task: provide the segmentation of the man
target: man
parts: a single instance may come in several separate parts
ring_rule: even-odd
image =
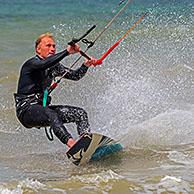
[[[72,70],[65,67],[59,63],[63,58],[69,55],[80,52],[80,48],[78,44],[72,45],[73,46],[68,45],[66,49],[56,54],[56,46],[55,41],[53,37],[50,33],[46,33],[39,36],[35,43],[35,49],[36,55],[28,60],[24,63],[21,69],[20,74],[18,85],[17,94],[14,94],[16,103],[16,110],[17,116],[19,120],[26,128],[50,126],[55,134],[59,139],[63,143],[67,145],[68,147],[72,147],[75,142],[71,135],[63,124],[66,123],[72,122],[76,123],[78,133],[80,136],[84,133],[90,131],[88,119],[87,114],[82,108],[66,105],[50,105],[51,98],[49,95],[47,102],[46,107],[43,107],[43,101],[44,91],[50,87],[53,80],[58,76],[64,75],[64,78],[74,80],[78,80],[82,78],[86,73],[89,66],[95,65],[96,60],[92,57],[91,60],[86,60],[84,64],[76,70]]]

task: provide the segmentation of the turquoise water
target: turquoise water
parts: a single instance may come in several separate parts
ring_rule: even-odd
[[[126,10],[100,38],[88,53],[98,58],[116,41],[146,12],[150,13],[122,42],[104,62],[102,66],[91,68],[86,76],[78,82],[63,81],[52,95],[54,104],[70,104],[83,107],[87,110],[93,131],[104,134],[118,140],[124,147],[124,151],[100,162],[95,162],[82,167],[74,167],[65,156],[66,148],[56,139],[52,143],[48,141],[43,130],[27,129],[21,126],[15,116],[15,109],[12,95],[16,90],[20,66],[25,60],[34,55],[34,42],[39,34],[49,31],[55,35],[59,50],[66,47],[67,43],[74,37],[79,37],[93,25],[97,23],[97,28],[87,37],[93,41],[114,15],[112,11],[120,1],[112,0],[87,0],[61,1],[47,0],[38,1],[10,0],[0,1],[0,96],[0,193],[122,193],[194,193],[194,143],[194,57],[193,53],[194,47],[194,29],[193,25],[194,19],[194,1],[166,0],[134,0]],[[79,55],[64,59],[63,63],[69,67]],[[77,137],[75,126],[71,124],[67,126],[74,136]],[[86,48],[81,42],[81,48]]]

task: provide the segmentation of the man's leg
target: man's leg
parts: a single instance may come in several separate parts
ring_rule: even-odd
[[[63,122],[56,111],[51,109],[48,107],[42,107],[41,105],[35,104],[36,105],[31,105],[25,112],[22,121],[23,125],[29,127],[38,127],[51,126],[52,128],[54,133],[62,143],[67,144],[67,141],[72,137],[68,132],[64,125],[63,126]]]
[[[49,107],[54,110],[58,113],[58,114],[60,118],[61,118],[63,123],[68,123],[72,122],[76,123],[77,127],[78,134],[81,135],[86,132],[90,132],[89,125],[88,117],[86,111],[84,109],[77,107],[67,105],[63,106],[62,105],[54,106],[54,105]]]

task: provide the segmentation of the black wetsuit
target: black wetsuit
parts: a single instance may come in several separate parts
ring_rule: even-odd
[[[66,123],[72,122],[76,123],[77,127],[78,134],[80,135],[84,132],[89,130],[89,124],[87,114],[82,108],[66,105],[50,105],[51,97],[48,97],[47,106],[43,108],[43,102],[42,104],[44,90],[50,86],[55,77],[60,76],[65,74],[64,78],[74,80],[79,80],[84,76],[88,69],[84,64],[79,68],[75,70],[68,69],[59,63],[62,59],[68,55],[68,52],[65,50],[61,52],[49,57],[45,59],[41,59],[38,55],[26,61],[23,65],[21,69],[19,81],[18,86],[17,94],[14,94],[16,103],[16,110],[17,116],[22,125],[28,128],[50,126],[53,130],[54,134],[65,144],[67,143],[68,139],[72,137],[63,124]]]

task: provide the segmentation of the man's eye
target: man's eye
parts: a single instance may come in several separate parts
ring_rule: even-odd
[[[55,48],[55,45],[49,44],[47,44],[47,47],[51,47]]]

